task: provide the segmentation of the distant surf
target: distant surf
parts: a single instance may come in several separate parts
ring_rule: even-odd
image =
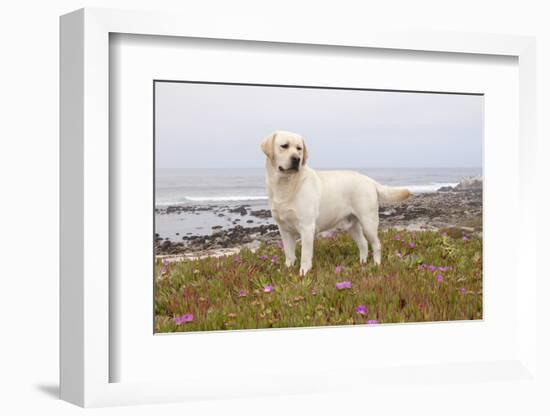
[[[171,200],[163,201],[157,201],[156,206],[159,207],[164,207],[174,205],[179,205],[191,203],[198,203],[235,202],[258,201],[264,201],[269,198],[265,195],[214,195],[212,196],[184,196],[180,198],[175,198]],[[406,187],[412,193],[414,194],[435,192],[442,187],[455,187],[459,182],[443,182],[441,183],[435,183],[415,185],[393,185],[391,186]]]

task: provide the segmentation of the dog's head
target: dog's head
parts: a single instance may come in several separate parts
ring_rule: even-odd
[[[295,133],[284,131],[276,131],[264,139],[261,145],[261,149],[267,157],[273,168],[278,172],[282,174],[289,175],[300,172],[301,167],[305,165],[308,156],[306,146],[301,135]]]

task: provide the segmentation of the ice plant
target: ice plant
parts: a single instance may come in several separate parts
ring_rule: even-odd
[[[365,305],[360,305],[355,309],[356,313],[357,313],[361,315],[366,315],[368,314],[368,310]]]
[[[412,249],[415,248],[415,243],[413,242],[409,242],[408,246]]]
[[[234,257],[234,261],[236,262],[240,262],[241,261],[241,257],[239,255],[235,255]]]
[[[351,281],[344,281],[342,282],[338,282],[336,283],[336,287],[338,290],[347,289],[351,288],[352,284]]]
[[[399,252],[396,252],[395,255],[400,258],[403,257],[403,254]]]
[[[335,273],[338,274],[340,274],[342,270],[342,266],[341,265],[337,265],[335,269]]]
[[[439,274],[437,277],[437,281],[438,283],[442,283],[444,279],[443,275]]]
[[[193,314],[189,313],[174,318],[174,323],[175,321],[176,325],[180,325],[183,323],[188,323],[192,322],[194,318]]]
[[[432,265],[429,265],[428,268],[429,271],[432,272],[433,272],[437,269],[436,266]]]
[[[240,290],[239,293],[239,297],[245,297],[247,296],[247,292],[244,290]]]
[[[369,325],[373,325],[378,324],[378,321],[374,319],[370,320],[367,320],[367,324]]]
[[[284,247],[284,245],[282,241],[282,240],[278,240],[277,243],[277,247],[281,249],[285,248]]]
[[[465,293],[465,288],[461,287],[463,288],[460,288],[460,292],[463,296]]]
[[[263,290],[264,293],[271,293],[274,289],[272,285],[268,285],[264,287]]]
[[[274,265],[277,261],[277,256],[275,255],[273,256],[272,257],[271,261]]]
[[[259,257],[261,258],[259,259],[263,260],[267,260],[268,256],[267,255],[263,255]]]
[[[400,235],[398,233],[394,238],[395,240],[400,241],[401,239]]]

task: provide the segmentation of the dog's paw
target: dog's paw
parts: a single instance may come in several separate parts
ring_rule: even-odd
[[[311,266],[302,265],[300,268],[300,275],[304,277],[311,268]]]
[[[290,267],[294,266],[295,262],[296,259],[286,259],[285,263],[286,267]]]

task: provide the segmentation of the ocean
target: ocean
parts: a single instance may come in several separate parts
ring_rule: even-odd
[[[223,206],[248,205],[253,209],[267,209],[268,205],[265,187],[265,168],[219,169],[176,169],[158,168],[155,174],[155,206],[160,209],[176,205],[213,206]],[[442,186],[456,186],[463,178],[482,175],[481,168],[351,168],[372,178],[385,185],[394,186],[407,186],[412,193],[434,192]],[[165,238],[177,239],[184,235],[200,235],[211,234],[214,226],[230,227],[232,218],[218,216],[214,211],[207,210],[200,213],[156,214],[155,231]],[[271,219],[260,219],[242,215],[242,226],[251,226],[271,223]],[[338,170],[337,167],[326,170]]]
[[[267,199],[265,188],[265,172],[264,168],[236,169],[165,169],[161,168],[156,170],[155,204],[157,208],[175,205],[199,203],[200,204],[240,202]],[[363,173],[385,185],[396,186],[407,186],[412,193],[433,192],[443,186],[453,186],[459,183],[465,177],[481,175],[481,168],[356,168],[350,169]]]

